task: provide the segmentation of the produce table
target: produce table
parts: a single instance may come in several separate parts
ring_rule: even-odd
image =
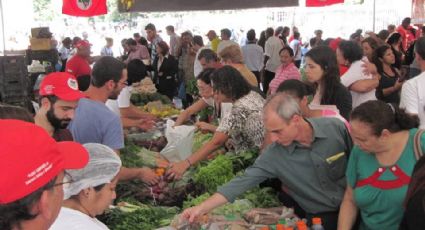
[[[164,176],[170,162],[159,153],[167,144],[167,140],[164,135],[166,119],[180,112],[169,105],[170,101],[162,97],[162,102],[149,100],[150,97],[158,101],[158,95],[137,92],[132,94],[132,101],[142,109],[160,118],[156,124],[154,130],[147,132],[134,128],[125,131],[125,148],[120,152],[123,166],[132,168],[139,167],[148,167],[155,170],[156,174],[161,177],[161,182],[154,186],[148,186],[140,181],[120,182],[117,187],[117,198],[112,208],[99,218],[103,222],[112,230],[133,230],[141,229],[145,230],[163,228],[170,229],[201,229],[201,224],[206,229],[256,229],[270,224],[275,225],[281,219],[285,217],[293,217],[291,212],[286,211],[281,206],[273,189],[267,187],[263,188],[256,188],[243,194],[236,202],[224,206],[215,210],[197,223],[190,225],[181,221],[178,214],[186,208],[199,204],[216,191],[218,187],[231,180],[234,176],[242,174],[244,170],[254,162],[259,153],[258,149],[238,153],[230,152],[223,148],[218,150],[210,156],[208,160],[201,162],[186,172],[180,181],[169,181]],[[193,139],[192,152],[196,152],[212,138],[213,134],[196,131]],[[150,82],[145,83],[139,89],[146,89]],[[275,208],[270,210],[257,208]],[[267,224],[264,220],[268,220]]]

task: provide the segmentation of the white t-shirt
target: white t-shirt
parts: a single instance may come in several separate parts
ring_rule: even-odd
[[[201,47],[197,52],[195,57],[194,66],[194,72],[195,78],[201,73],[203,69],[201,63],[200,65],[200,60],[199,62],[198,57],[201,51],[208,48],[209,47]]]
[[[85,214],[79,211],[71,209],[64,207],[62,207],[59,213],[58,217],[50,228],[50,230],[110,230],[107,226],[95,218],[92,218]]]
[[[301,45],[299,40],[294,39],[294,40],[291,41],[289,46],[290,46],[294,53],[294,60],[296,61],[301,60],[302,55],[301,50]]]
[[[106,106],[112,111],[119,116],[121,115],[120,112],[120,108],[126,108],[130,107],[131,103],[130,101],[131,95],[132,86],[128,86],[124,88],[123,88],[118,97],[117,100],[113,100],[109,99],[106,101]]]
[[[360,60],[353,63],[352,63],[350,67],[346,73],[341,77],[341,83],[346,87],[349,89],[350,86],[357,81],[367,79],[372,79],[372,75],[366,75],[363,73],[363,69],[362,64],[364,63]],[[353,109],[365,102],[371,100],[376,100],[375,92],[376,90],[374,89],[366,93],[358,93],[350,90],[352,97],[352,105]]]
[[[225,48],[233,45],[237,45],[239,48],[239,44],[233,41],[229,40],[222,40],[219,44],[217,50],[217,55],[220,55],[220,52]]]
[[[405,108],[408,113],[417,114],[420,120],[420,128],[425,130],[425,71],[416,77],[404,83],[402,88],[401,95],[400,107]]]
[[[268,38],[268,39],[265,44],[265,50],[264,55],[269,57],[265,67],[266,70],[274,73],[279,65],[281,64],[280,59],[279,52],[283,47],[283,41],[274,35],[273,37]]]
[[[246,66],[252,71],[259,71],[263,68],[264,62],[264,55],[263,48],[256,44],[251,44],[253,43],[245,45],[241,48]]]

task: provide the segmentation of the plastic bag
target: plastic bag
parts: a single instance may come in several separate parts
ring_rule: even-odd
[[[167,120],[166,126],[165,135],[168,141],[168,143],[164,149],[160,152],[168,161],[173,162],[184,160],[192,154],[192,149],[194,136],[195,128],[194,126],[177,126],[173,128],[175,122],[171,120]]]

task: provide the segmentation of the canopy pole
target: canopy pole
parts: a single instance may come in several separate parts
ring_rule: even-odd
[[[375,24],[376,18],[376,0],[373,0],[373,32],[375,32],[375,26],[376,22]]]
[[[5,56],[6,46],[5,32],[4,19],[3,2],[3,0],[0,0],[0,13],[1,17],[0,18],[1,22],[2,38],[2,47],[3,53]]]

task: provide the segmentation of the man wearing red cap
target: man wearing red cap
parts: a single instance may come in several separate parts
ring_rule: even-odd
[[[89,87],[90,83],[90,79],[91,69],[89,61],[90,56],[91,52],[90,47],[91,45],[87,41],[81,40],[76,43],[75,47],[77,51],[76,54],[67,61],[65,71],[73,75],[77,78],[79,85],[81,91],[85,91]]]
[[[36,124],[44,128],[55,140],[60,141],[73,140],[71,133],[66,129],[71,120],[73,119],[75,110],[77,106],[79,99],[83,98],[84,94],[79,91],[77,81],[74,76],[68,73],[64,73],[56,72],[57,73],[52,73],[46,76],[41,83],[39,92],[40,96],[40,109],[37,113],[34,119]]]
[[[73,142],[56,142],[41,128],[31,123],[15,120],[0,120],[0,163],[0,212],[1,214],[0,229],[18,229],[22,230],[33,229],[47,230],[52,224],[57,217],[62,203],[64,194],[63,189],[63,185],[72,182],[71,178],[64,178],[64,170],[69,169],[79,169],[84,167],[88,161],[88,152],[80,144]]]

